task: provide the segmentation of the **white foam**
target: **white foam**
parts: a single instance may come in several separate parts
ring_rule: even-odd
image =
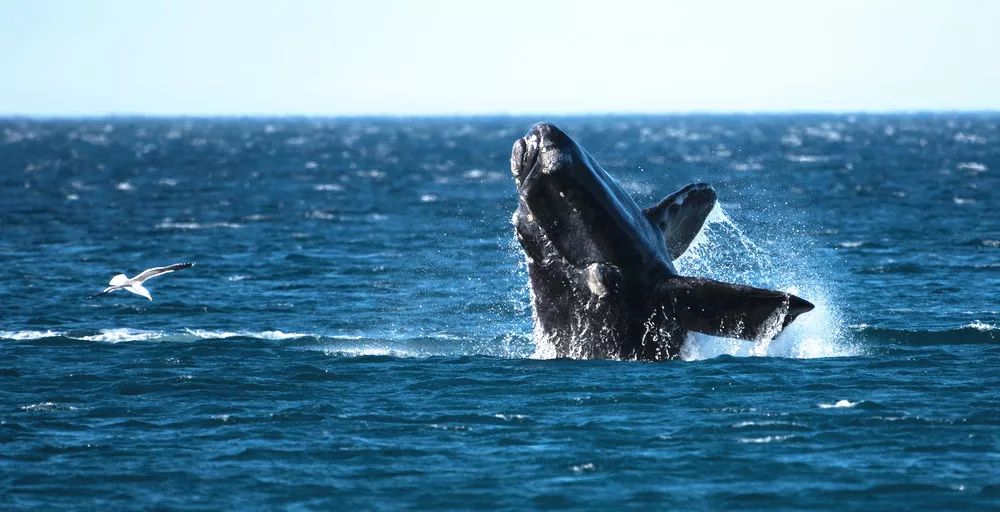
[[[859,403],[855,402],[851,402],[847,400],[842,399],[833,404],[825,403],[819,403],[818,407],[822,409],[835,408],[852,408],[854,407]]]
[[[522,420],[527,418],[527,415],[517,414],[506,414],[498,413],[493,415],[494,417],[503,421],[517,421]]]
[[[738,422],[732,425],[733,428],[743,428],[759,426],[766,427],[803,427],[802,424],[792,422],[771,420],[769,421],[761,421],[757,422],[753,421],[744,421]]]
[[[337,184],[318,184],[313,187],[315,191],[326,191],[335,192],[344,191],[344,186]]]
[[[317,338],[323,337],[317,334],[286,332],[279,330],[251,331],[231,331],[196,329],[185,329],[181,332],[167,332],[126,328],[110,328],[101,330],[96,334],[69,337],[76,340],[113,343],[143,341],[194,341],[200,339],[206,340],[242,337],[278,341],[312,337]],[[0,339],[21,341],[68,335],[64,332],[27,330],[23,331],[0,331]],[[360,337],[333,335],[326,338],[337,338],[360,339]]]
[[[241,224],[226,222],[213,222],[209,223],[189,222],[174,222],[169,219],[165,219],[164,221],[154,226],[159,229],[170,229],[193,230],[219,228],[228,228],[232,229],[241,228]]]
[[[150,331],[135,330],[128,328],[117,328],[113,329],[102,329],[99,334],[75,338],[86,341],[96,341],[114,343],[133,341],[140,341],[154,339],[163,337],[162,333]]]
[[[997,325],[990,324],[977,320],[969,324],[962,326],[964,328],[971,328],[983,332],[996,330],[1000,329]]]
[[[792,435],[772,435],[774,436],[769,436],[753,438],[740,438],[739,442],[743,443],[758,444],[765,443],[780,442],[795,437]]]
[[[17,340],[17,341],[32,340],[51,337],[61,336],[63,333],[50,330],[43,331],[33,330],[26,330],[22,331],[0,331],[0,339]]]
[[[322,350],[325,355],[343,355],[355,357],[366,356],[412,357],[425,356],[427,354],[417,354],[403,350],[400,350],[386,346],[358,346],[354,347],[328,347]]]
[[[968,170],[977,173],[985,172],[989,169],[987,166],[981,163],[977,162],[962,162],[957,165],[957,169],[962,170]]]
[[[66,410],[73,411],[77,410],[77,407],[50,402],[47,401],[23,406],[20,407],[21,410],[29,412],[43,412],[59,410]]]
[[[245,337],[269,340],[281,340],[313,337],[316,335],[301,333],[288,333],[278,330],[261,331],[257,332],[249,331],[241,331],[237,332],[229,331],[216,331],[200,329],[185,329],[186,332],[200,339],[223,339],[235,337]]]
[[[264,331],[257,333],[252,333],[247,336],[270,340],[282,340],[302,338],[311,336],[309,334],[297,333],[286,333],[279,330],[274,330],[270,331]]]

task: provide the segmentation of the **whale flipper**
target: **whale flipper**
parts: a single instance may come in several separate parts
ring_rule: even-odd
[[[658,288],[664,310],[671,312],[683,328],[705,334],[749,340],[757,340],[774,336],[801,314],[813,309],[815,305],[794,295],[783,292],[728,283],[702,278],[675,276],[663,281]]]
[[[658,203],[644,211],[648,219],[663,231],[668,253],[672,259],[676,259],[682,255],[700,231],[705,220],[715,205],[716,201],[716,194],[713,188],[707,183],[695,183],[688,185],[666,197]]]

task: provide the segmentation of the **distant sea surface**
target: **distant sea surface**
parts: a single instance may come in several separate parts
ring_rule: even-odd
[[[680,360],[657,363],[548,359],[532,338],[527,279],[509,221],[517,200],[508,165],[511,144],[539,119],[505,118],[407,119],[0,119],[0,510],[55,509],[365,509],[898,510],[998,510],[1000,499],[1000,114],[922,115],[595,117],[551,119],[578,140],[645,206],[692,181],[709,181],[719,193],[720,206],[678,267],[682,273],[793,291],[818,305],[773,341],[749,342],[691,335]],[[154,301],[122,292],[88,300],[115,275],[186,260],[197,266],[146,282]]]

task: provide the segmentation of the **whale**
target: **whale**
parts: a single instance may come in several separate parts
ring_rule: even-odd
[[[747,340],[772,339],[800,315],[814,309],[813,303],[789,293],[699,277],[679,275],[673,262],[689,248],[717,201],[717,192],[707,183],[689,184],[648,208],[641,208],[622,186],[579,144],[552,123],[538,123],[513,144],[510,163],[519,203],[512,217],[515,235],[522,250],[528,276],[535,344],[563,358],[655,361],[677,359],[689,332]]]

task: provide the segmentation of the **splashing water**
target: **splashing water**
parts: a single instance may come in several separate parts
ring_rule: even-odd
[[[842,319],[828,286],[813,271],[804,271],[803,266],[815,263],[791,258],[776,263],[771,254],[754,243],[721,207],[718,203],[709,215],[702,230],[685,253],[675,263],[678,272],[684,275],[707,277],[723,281],[781,290],[801,296],[816,305],[814,310],[800,316],[776,337],[754,342],[690,333],[680,353],[683,360],[699,360],[723,355],[807,358],[848,356],[857,354],[858,350],[847,338]]]

